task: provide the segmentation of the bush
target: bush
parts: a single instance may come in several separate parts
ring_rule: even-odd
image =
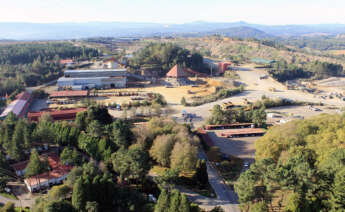
[[[202,105],[208,103],[214,102],[218,100],[227,98],[235,95],[241,93],[244,89],[243,85],[238,88],[232,89],[221,88],[217,88],[217,90],[214,94],[202,97],[198,100],[191,103],[185,102],[184,106],[193,106],[193,107]],[[182,101],[181,99],[181,103],[182,105]]]

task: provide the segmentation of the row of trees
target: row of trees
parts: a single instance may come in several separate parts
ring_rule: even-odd
[[[325,62],[316,61],[303,64],[288,64],[285,60],[281,60],[274,63],[272,68],[269,71],[273,78],[277,79],[278,81],[282,82],[299,78],[307,78],[312,77],[316,79],[320,79],[332,76],[344,76],[345,72],[342,65]]]
[[[0,64],[13,64],[11,65],[32,63],[38,58],[45,58],[46,61],[51,60],[57,59],[57,57],[62,58],[85,58],[98,56],[101,53],[96,49],[83,47],[79,47],[75,46],[71,43],[63,42],[55,43],[31,43],[8,45],[0,45]]]
[[[273,208],[286,211],[343,211],[345,208],[345,173],[345,156],[344,137],[345,119],[344,115],[322,115],[315,118],[302,121],[297,121],[284,125],[271,128],[264,137],[260,138],[256,143],[256,161],[249,170],[241,174],[235,189],[239,196],[240,203],[244,209],[261,207],[262,211],[274,210]]]
[[[215,105],[212,110],[211,116],[208,118],[207,123],[210,124],[229,124],[237,122],[250,122],[254,123],[257,127],[265,127],[266,125],[266,114],[264,105],[263,105],[258,109],[254,109],[246,110],[242,107],[238,109],[222,110],[221,106],[219,105]]]

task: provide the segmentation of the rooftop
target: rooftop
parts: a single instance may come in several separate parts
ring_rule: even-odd
[[[80,70],[67,70],[66,69],[65,74],[72,73],[87,73],[102,72],[127,72],[127,70],[125,69],[84,69],[86,70],[82,69],[78,69]]]
[[[69,91],[55,91],[51,93],[50,92],[50,96],[51,98],[62,97],[75,97],[86,96],[88,95],[88,91],[73,91],[67,90]]]
[[[58,120],[71,120],[75,119],[76,114],[87,110],[87,108],[72,108],[74,109],[56,110],[51,110],[36,112],[29,112],[28,115],[28,120],[33,121],[38,121],[38,120],[42,115],[44,113],[49,113],[52,118],[57,121]]]
[[[184,77],[188,77],[188,75],[185,71],[183,67],[179,65],[175,65],[166,75],[166,77],[171,77],[175,78]]]

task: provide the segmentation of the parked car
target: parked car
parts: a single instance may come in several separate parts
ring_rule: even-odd
[[[250,162],[245,161],[244,163],[244,167],[247,168],[248,168],[250,164],[248,163]]]

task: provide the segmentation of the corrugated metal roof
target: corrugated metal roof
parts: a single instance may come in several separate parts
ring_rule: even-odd
[[[11,112],[12,112],[18,116],[23,110],[24,109],[26,105],[29,101],[31,97],[31,94],[27,92],[22,92],[16,96],[17,98],[17,99],[11,102],[1,114],[0,117],[5,117]]]

